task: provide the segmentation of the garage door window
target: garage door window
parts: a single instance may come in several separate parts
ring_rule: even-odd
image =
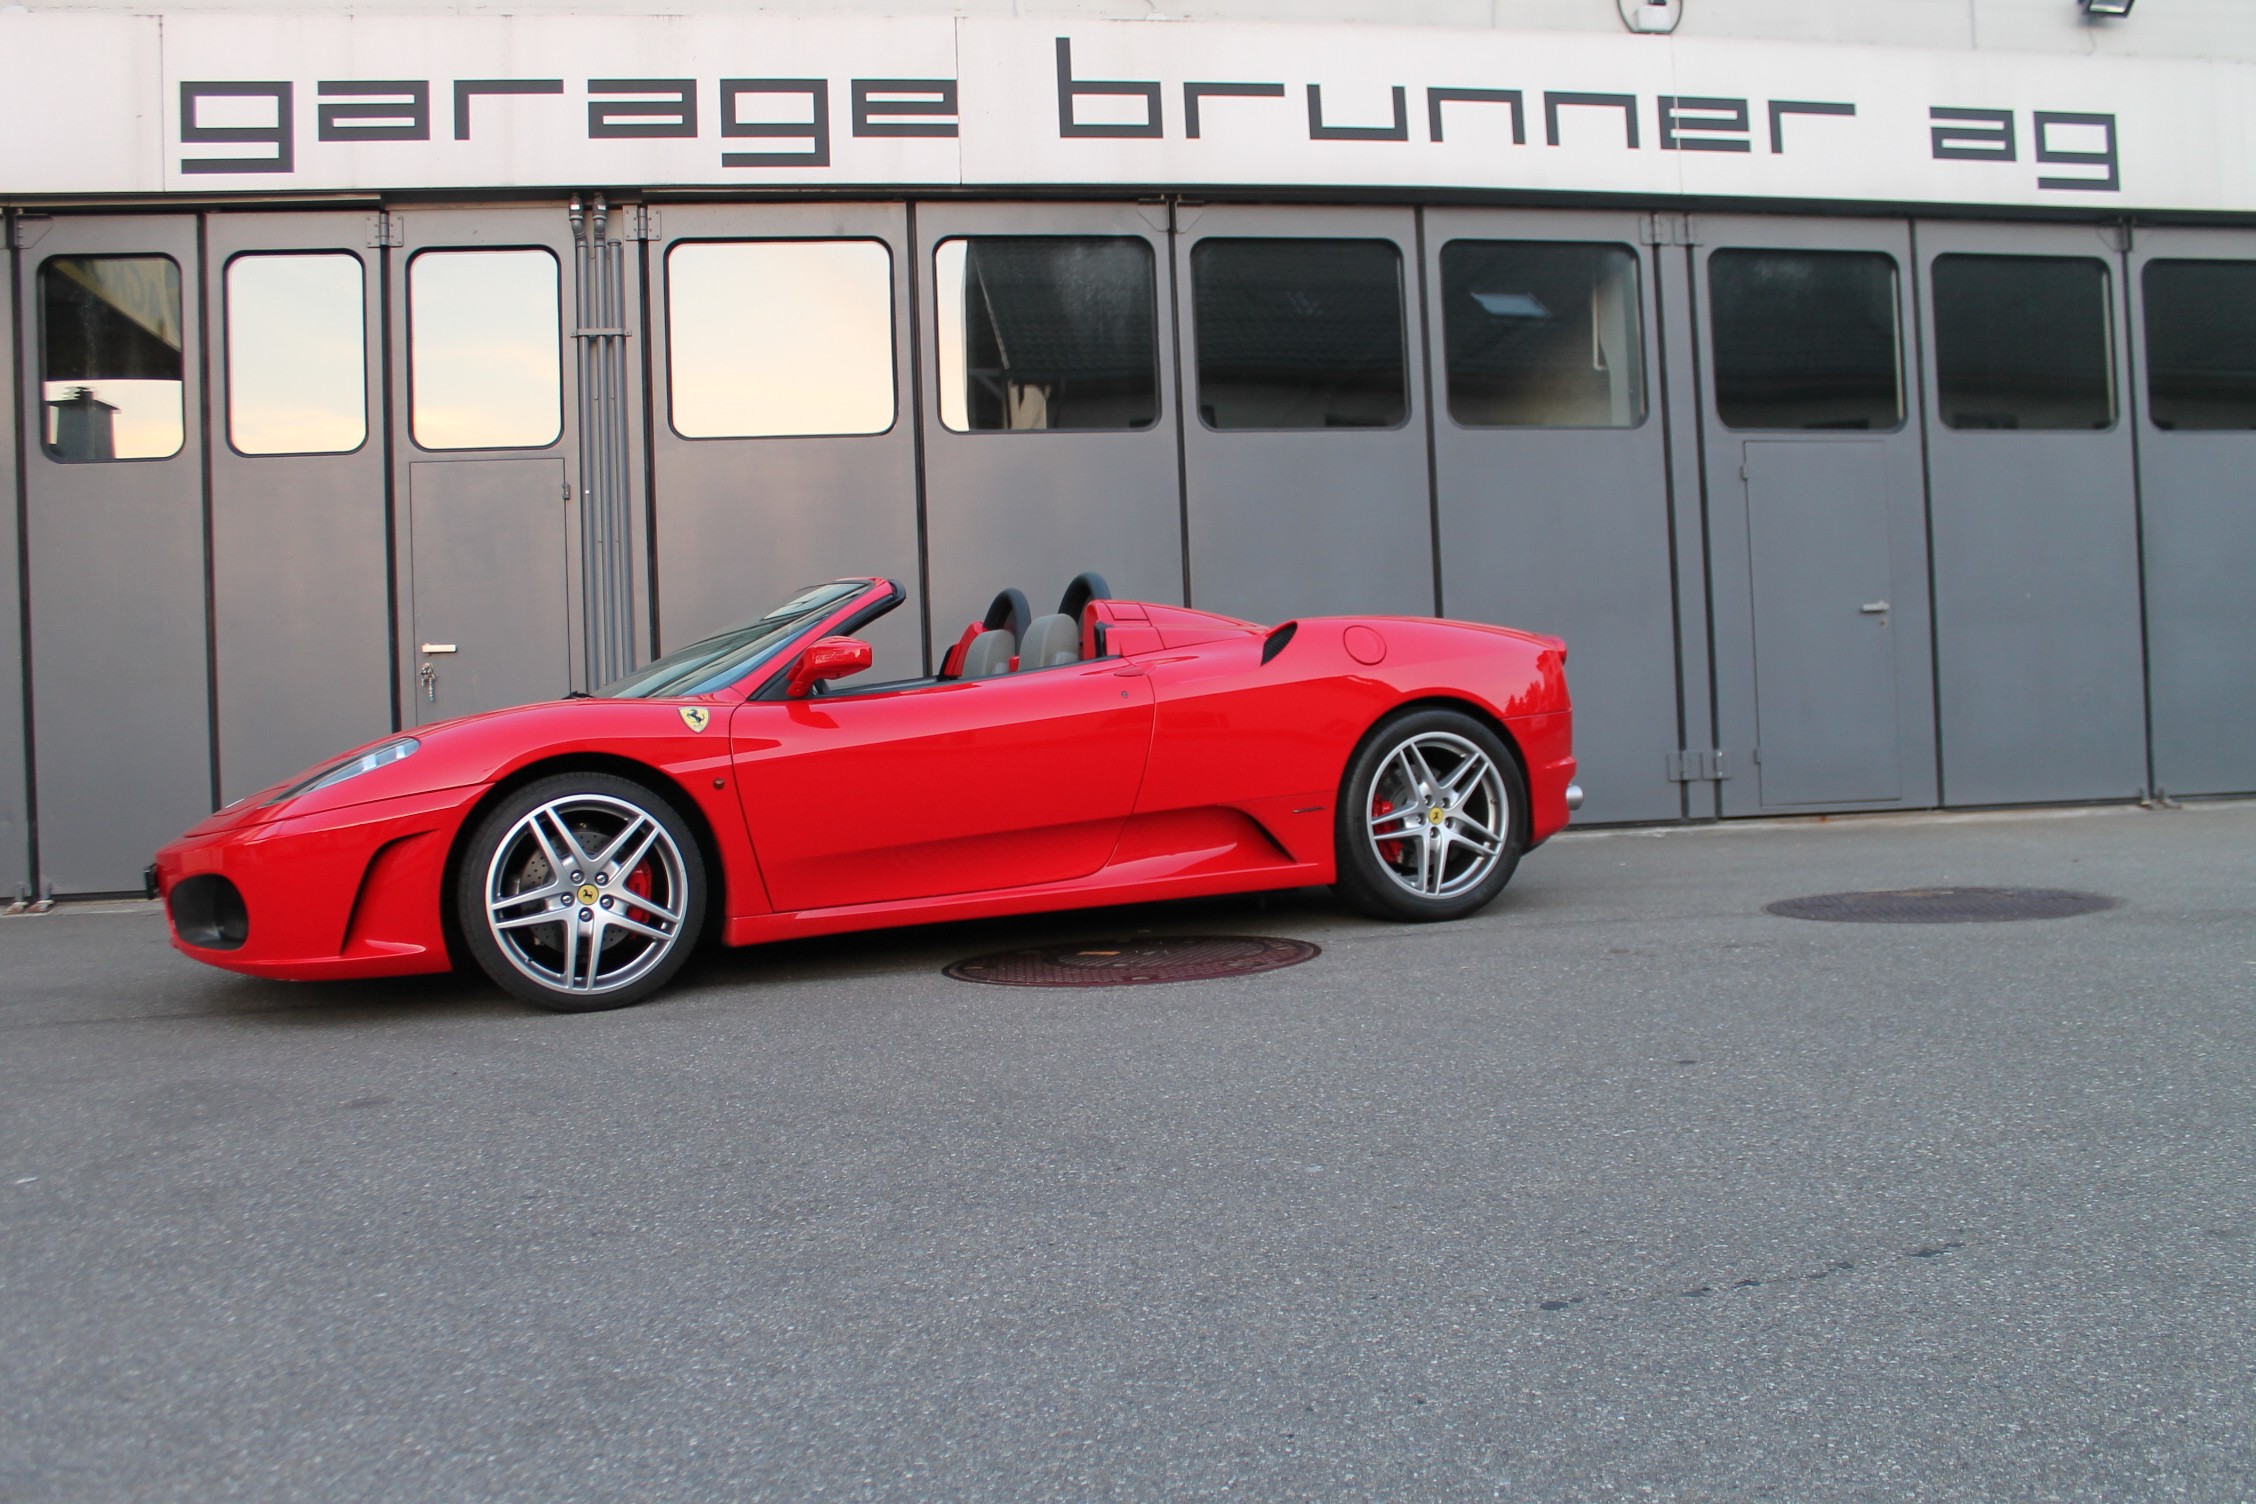
[[[1154,256],[1147,241],[1133,237],[971,237],[942,240],[935,252],[935,304],[941,417],[946,427],[960,432],[1018,430],[1132,430],[1150,427],[1159,415]]]
[[[1634,427],[1646,411],[1637,257],[1628,247],[1454,239],[1442,248],[1443,323],[1450,416],[1466,427]]]
[[[2157,428],[2191,430],[2256,430],[2256,261],[2157,260],[2148,264],[2142,276],[2150,413]]]
[[[57,256],[44,261],[39,272],[43,449],[53,460],[76,463],[165,458],[179,452],[184,444],[182,290],[178,264],[163,256]]]
[[[248,455],[341,453],[359,448],[367,434],[363,267],[359,257],[344,253],[247,255],[229,262],[225,280],[228,437],[236,451]]]
[[[552,444],[562,433],[561,325],[558,260],[547,249],[424,251],[408,267],[411,422],[415,443],[427,450],[530,448]]]
[[[1937,257],[1932,267],[1938,410],[1947,427],[1963,430],[2092,430],[2112,426],[2115,410],[2108,271],[2097,259],[1953,254]]]
[[[881,240],[835,239],[680,243],[667,256],[667,321],[672,425],[686,439],[878,434],[893,427],[895,403],[891,251]]]
[[[1200,419],[1209,427],[1222,430],[1380,428],[1399,426],[1408,417],[1401,256],[1392,241],[1365,240],[1208,238],[1192,251]]]
[[[1886,430],[1900,426],[1904,415],[1895,260],[1879,253],[1728,248],[1714,253],[1709,262],[1716,406],[1723,423],[1734,429],[1811,430]]]

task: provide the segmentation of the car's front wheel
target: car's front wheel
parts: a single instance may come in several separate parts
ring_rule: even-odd
[[[522,999],[554,1011],[582,1012],[621,1007],[645,998],[673,977],[695,946],[704,913],[706,874],[693,831],[672,804],[643,785],[613,775],[589,772],[549,776],[518,790],[486,814],[464,850],[456,888],[458,917],[469,950],[490,978]]]
[[[1523,777],[1507,746],[1487,725],[1462,712],[1438,708],[1404,713],[1374,729],[1352,759],[1337,808],[1336,842],[1339,891],[1354,905],[1378,917],[1415,921],[1450,920],[1475,912],[1501,893],[1526,846],[1527,799]]]

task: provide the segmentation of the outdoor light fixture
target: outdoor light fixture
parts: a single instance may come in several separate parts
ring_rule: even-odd
[[[1683,0],[1617,0],[1624,25],[1632,32],[1647,34],[1668,34],[1675,30],[1682,16]]]
[[[2135,0],[2079,0],[2088,17],[2125,17],[2130,14]]]

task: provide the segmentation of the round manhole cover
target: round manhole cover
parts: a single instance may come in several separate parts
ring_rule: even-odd
[[[2061,918],[2116,908],[2120,900],[2092,893],[2046,888],[1941,887],[1877,891],[1831,893],[1781,900],[1764,906],[1767,913],[1787,918],[1839,922],[1890,923],[1972,923]]]
[[[1297,940],[1247,936],[1167,937],[1081,942],[992,953],[963,960],[944,968],[946,975],[965,981],[1006,986],[1085,987],[1155,984],[1246,975],[1298,964],[1321,954],[1318,946]]]

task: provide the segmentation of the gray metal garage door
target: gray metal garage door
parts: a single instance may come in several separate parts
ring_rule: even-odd
[[[421,210],[404,217],[402,296],[393,298],[396,473],[404,483],[399,659],[410,724],[563,695],[582,673],[578,631],[581,561],[576,452],[577,390],[566,351],[573,313],[571,232],[560,206],[546,209]]]
[[[1967,805],[2138,797],[2146,786],[2138,553],[2132,433],[2122,400],[2128,382],[2121,278],[2112,244],[2091,227],[2005,226],[1922,222],[1914,228],[1921,273],[1942,792],[1947,803]]]
[[[15,527],[0,526],[0,898],[11,898],[32,890],[26,800],[25,742],[23,738],[18,540]],[[0,474],[12,479],[15,473],[15,423],[0,423]],[[13,350],[13,298],[0,299],[0,349]],[[0,398],[14,400],[13,375],[0,371]]]
[[[199,313],[197,222],[193,216],[65,216],[29,224],[19,265],[24,426],[33,707],[41,865],[61,893],[137,890],[154,850],[207,813],[214,803],[208,703]]]
[[[918,591],[915,456],[908,338],[909,263],[905,206],[897,204],[667,206],[663,242],[651,248],[654,509],[661,646],[670,649],[759,613],[806,584],[843,576],[883,573]],[[922,671],[921,603],[914,600],[869,629],[878,677],[906,677]]]
[[[1420,272],[1414,213],[1408,209],[1210,206],[1180,210],[1176,248],[1186,405],[1183,420],[1191,599],[1199,607],[1261,621],[1334,613],[1431,614],[1435,608],[1435,567],[1419,324]]]
[[[2256,232],[2140,229],[2131,259],[2138,333],[2134,402],[2140,413],[2139,461],[2143,508],[2154,781],[2167,794],[2256,792],[2256,500]]]
[[[1668,754],[1680,748],[1664,423],[1659,383],[1656,282],[1636,215],[1433,210],[1424,219],[1442,610],[1452,616],[1554,633],[1568,640],[1587,821],[1670,819],[1682,813],[1680,785],[1669,782]]]
[[[1023,589],[1037,614],[1049,612],[1075,574],[1099,571],[1121,599],[1183,600],[1183,545],[1174,349],[1169,309],[1176,300],[1164,209],[1157,206],[1062,204],[927,204],[917,208],[928,540],[936,652],[943,651],[1003,586]]]
[[[207,221],[206,296],[212,315],[212,573],[221,799],[231,802],[394,726],[381,324],[385,269],[365,212],[215,214]]]
[[[1932,804],[1935,798],[1921,446],[1908,340],[1910,241],[1904,225],[1722,217],[1700,220],[1697,261],[1719,740],[1730,776],[1721,784],[1723,813]]]

